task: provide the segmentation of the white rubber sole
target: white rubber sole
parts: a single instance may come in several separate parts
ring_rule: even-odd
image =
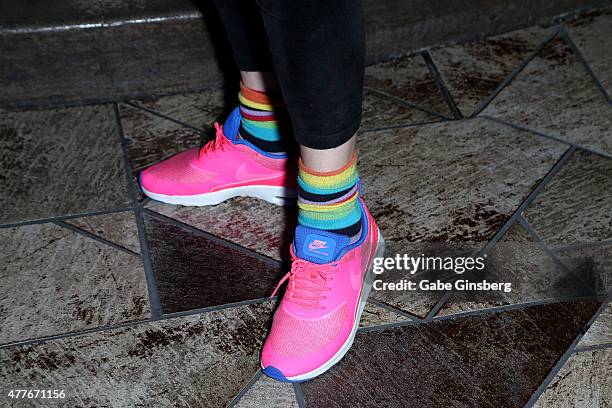
[[[353,327],[349,336],[345,342],[332,358],[323,365],[318,368],[307,373],[292,377],[285,377],[289,382],[300,382],[309,380],[322,374],[340,361],[352,346],[360,321],[361,316],[365,307],[367,299],[371,291],[375,275],[373,271],[373,262],[375,258],[384,256],[385,248],[385,243],[379,229],[378,232],[379,240],[373,257],[370,261],[360,296],[357,311],[354,322]]]
[[[234,197],[251,197],[258,198],[277,205],[290,205],[295,203],[296,194],[296,190],[283,187],[255,185],[253,186],[244,186],[224,189],[219,191],[195,195],[182,196],[174,195],[169,195],[154,193],[147,190],[141,185],[140,187],[146,196],[158,201],[170,204],[189,206],[200,206],[215,205]]]

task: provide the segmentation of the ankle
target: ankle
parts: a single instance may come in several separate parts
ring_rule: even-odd
[[[343,167],[332,172],[318,172],[306,167],[301,159],[299,164],[298,193],[299,198],[298,203],[299,210],[298,217],[298,223],[306,227],[324,230],[353,238],[361,235],[362,213],[361,206],[359,202],[359,179],[356,164],[356,157],[354,153],[352,159]]]

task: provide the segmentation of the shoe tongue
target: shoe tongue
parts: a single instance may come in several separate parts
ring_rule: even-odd
[[[226,120],[223,126],[223,132],[227,139],[233,142],[237,141],[237,137],[241,119],[240,108],[235,108],[229,115]]]
[[[307,226],[297,225],[294,241],[294,250],[297,257],[318,264],[322,264],[334,261],[338,259],[341,252],[345,247],[349,245],[350,241],[349,237],[323,230],[306,227]]]

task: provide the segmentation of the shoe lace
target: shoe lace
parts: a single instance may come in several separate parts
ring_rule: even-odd
[[[209,152],[219,151],[223,151],[230,143],[223,133],[223,126],[217,122],[215,122],[214,125],[216,132],[215,138],[207,142],[198,152],[198,161]]]
[[[333,279],[333,275],[337,270],[337,262],[325,264],[316,264],[303,259],[299,259],[294,256],[291,270],[283,276],[271,295],[273,297],[285,281],[290,280],[286,290],[286,299],[297,305],[314,309],[325,309],[318,303],[326,298],[323,293],[331,290],[327,283]]]

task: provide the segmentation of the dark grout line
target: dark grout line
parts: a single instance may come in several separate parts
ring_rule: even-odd
[[[429,311],[425,317],[423,321],[433,321],[440,311],[452,297],[456,292],[455,288],[445,292],[444,292],[438,299],[434,305]],[[491,240],[489,243],[494,240],[497,235],[502,231],[503,232],[497,239],[493,245],[496,245],[497,241],[502,237],[513,224],[504,224],[501,228]],[[474,257],[487,256],[488,252],[484,252],[487,246],[486,244],[483,248],[474,250],[471,255]],[[459,278],[458,276],[456,279],[449,279],[450,281],[454,281]]]
[[[558,160],[544,177],[540,181],[502,227],[482,250],[482,254],[488,254],[501,238],[514,223],[518,221],[522,214],[527,208],[544,189],[550,181],[572,157],[575,151],[574,147],[570,146]]]
[[[580,150],[608,159],[612,159],[612,152],[610,153],[594,150],[593,149],[586,146],[581,145],[577,144],[573,145],[579,150]],[[612,106],[612,102],[611,100],[611,104]]]
[[[575,297],[564,297],[552,298],[528,302],[500,306],[496,306],[485,308],[460,312],[444,316],[437,317],[431,320],[419,320],[396,322],[379,325],[364,327],[358,329],[358,333],[365,333],[375,331],[379,331],[391,328],[429,324],[441,321],[453,320],[461,318],[478,316],[499,313],[509,311],[527,309],[531,307],[551,304],[572,302],[593,301],[597,301],[591,296],[577,296]]]
[[[136,191],[132,181],[132,174],[131,165],[129,161],[126,143],[118,106],[115,102],[114,106],[115,116],[121,144],[126,180],[133,204],[134,215],[137,227],[147,287],[151,315],[154,320],[159,319],[162,315],[162,309],[158,291],[154,272],[152,266],[145,235],[145,230],[142,212],[142,208],[139,203]]]
[[[123,104],[130,106],[136,109],[142,110],[148,113],[161,118],[172,122],[178,125],[188,128],[201,134],[206,136],[206,131],[197,127],[188,124],[178,120],[159,112],[150,109],[140,105],[132,102],[124,101]]]
[[[552,251],[551,251],[543,240],[530,223],[521,215],[518,218],[520,225],[527,231],[529,235],[542,250],[547,253],[548,256],[552,258],[555,264],[563,269],[566,273],[570,272],[570,271],[563,262],[560,261],[557,257],[552,255]]]
[[[593,345],[592,346],[576,347],[574,350],[574,354],[591,351],[603,350],[612,348],[612,343],[603,343],[605,344]]]
[[[138,231],[140,245],[148,292],[152,318],[157,319],[161,318],[163,313],[160,299],[157,287],[157,281],[153,269],[146,239],[146,233],[141,209],[137,206],[134,210],[134,214]]]
[[[366,301],[377,306],[384,309],[407,318],[411,320],[423,320],[422,318],[416,315],[406,311],[396,308],[378,300],[370,296]]]
[[[293,386],[293,387],[295,395],[298,405],[299,408],[306,408],[307,406],[300,383],[294,381]]]
[[[480,115],[479,117],[513,128],[519,130],[528,132],[545,138],[550,139],[563,144],[570,146],[575,146],[574,144],[568,141],[562,139],[556,136],[549,135],[533,129],[512,123],[500,118],[495,117],[487,115]]]
[[[388,99],[401,105],[426,113],[430,115],[435,116],[444,120],[453,120],[454,118],[447,117],[447,116],[418,105],[386,92],[375,88],[372,88],[368,86],[364,86],[364,90],[366,90],[375,94],[382,98]]]
[[[509,122],[505,121],[505,120],[487,115],[482,115],[478,117],[480,117],[519,130],[528,132],[545,138],[550,139],[563,144],[571,146],[578,150],[580,150],[603,157],[608,159],[612,159],[612,154],[594,150],[593,149],[583,145],[577,144],[564,140],[557,136],[546,134],[536,130]]]
[[[424,321],[433,321],[440,311],[453,296],[455,294],[455,290],[453,289],[442,294],[442,295],[430,310],[425,317]]]
[[[431,322],[450,320],[448,319],[476,316],[486,314],[524,309],[536,306],[540,306],[559,303],[573,302],[590,301],[598,300],[591,296],[567,296],[565,297],[559,297],[542,299],[519,303],[496,306],[486,307],[479,309],[458,312],[447,315],[434,318]]]
[[[576,346],[582,338],[588,329],[602,312],[606,305],[606,303],[602,304],[583,328],[583,330],[579,333],[565,352],[560,358],[539,386],[525,405],[525,407],[532,408],[538,400],[571,356],[575,350]]]
[[[452,114],[455,119],[463,119],[464,116],[458,107],[453,98],[446,85],[438,68],[430,54],[429,51],[426,51],[421,54],[427,66],[435,81],[436,85],[444,100],[448,106]]]
[[[275,301],[278,299],[278,295],[274,297],[258,298],[236,302],[200,308],[183,311],[162,314],[162,317],[158,320],[166,320],[174,318],[190,316],[198,314],[202,314],[212,312],[233,308],[264,303],[270,301]]]
[[[150,318],[138,320],[103,326],[96,327],[88,329],[67,332],[59,334],[36,338],[11,342],[2,344],[0,344],[0,350],[16,347],[35,345],[52,341],[66,339],[100,332],[109,330],[113,330],[132,327],[140,325],[155,322]]]
[[[557,26],[549,36],[544,39],[544,41],[529,54],[524,61],[523,61],[498,85],[496,89],[481,102],[470,115],[470,117],[474,117],[478,115],[490,104],[492,100],[496,98],[503,89],[508,86],[541,51],[546,46],[559,34],[561,27]]]
[[[588,73],[595,84],[602,93],[602,97],[603,96],[607,102],[612,102],[612,98],[595,74],[590,65],[586,60],[580,51],[577,45],[575,44],[565,26],[563,26],[560,31],[561,35],[565,42],[570,48]]]
[[[132,207],[125,207],[116,209],[87,212],[74,214],[63,216],[52,217],[43,219],[24,221],[19,222],[15,223],[5,224],[0,225],[0,229],[5,228],[11,228],[24,226],[31,225],[41,224],[67,220],[78,218],[88,217],[111,214],[122,212],[132,211]]]
[[[580,150],[608,159],[612,159],[612,153],[608,153],[597,151],[585,146],[579,145],[575,145],[576,149]],[[611,100],[611,104],[612,106],[612,102]]]
[[[54,221],[53,223],[63,228],[67,229],[101,243],[122,251],[128,254],[133,256],[140,257],[140,254],[113,242],[103,238],[90,232],[76,226],[67,223],[63,221]]]
[[[185,223],[157,212],[148,208],[144,208],[143,212],[157,219],[168,222],[178,227],[189,231],[193,233],[204,237],[218,244],[235,249],[241,252],[245,252],[254,257],[272,266],[283,266],[283,262],[245,247],[241,245],[217,236]]]
[[[162,315],[158,318],[149,318],[131,321],[104,326],[100,326],[88,329],[78,330],[42,337],[0,344],[0,350],[17,346],[38,344],[61,339],[81,336],[121,328],[125,328],[134,327],[146,324],[165,321],[199,314],[204,314],[248,305],[264,303],[267,301],[276,301],[277,297],[272,298],[263,298],[221,305],[181,312]]]
[[[577,275],[552,251],[550,249],[528,221],[524,217],[520,216],[519,219],[520,224],[522,225],[531,237],[536,243],[553,261],[559,268],[561,268],[566,275],[571,275],[578,279],[583,286],[591,292],[590,295],[597,296],[596,290],[588,284],[578,275]]]
[[[237,404],[242,398],[252,387],[259,379],[262,375],[261,369],[258,369],[252,377],[247,383],[232,400],[227,406],[227,408],[230,408],[236,406]]]
[[[357,333],[366,333],[376,331],[380,331],[392,328],[412,326],[427,324],[432,323],[438,320],[442,320],[441,318],[436,320],[427,321],[423,319],[419,320],[410,320],[397,322],[387,323],[379,325],[376,325],[358,328]]]

